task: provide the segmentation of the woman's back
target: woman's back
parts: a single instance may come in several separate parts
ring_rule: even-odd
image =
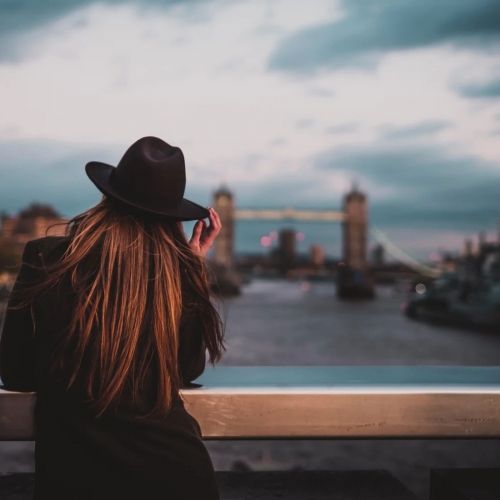
[[[125,390],[121,402],[112,413],[107,413],[97,419],[85,400],[84,390],[77,383],[67,392],[63,380],[48,370],[51,354],[68,327],[74,305],[74,298],[68,275],[57,286],[40,295],[34,306],[33,316],[26,310],[15,311],[6,318],[3,335],[12,337],[12,341],[27,342],[18,335],[26,325],[26,321],[36,319],[34,343],[30,351],[23,344],[24,355],[16,359],[11,358],[7,364],[16,364],[15,371],[21,374],[20,388],[37,390],[37,400],[35,410],[36,498],[81,498],[96,498],[125,497],[136,498],[138,494],[148,498],[218,498],[217,489],[213,481],[213,469],[210,458],[202,442],[199,425],[185,409],[181,398],[175,398],[168,417],[139,418],[150,405],[155,393],[155,380],[153,367],[138,404],[132,404],[129,388]],[[196,320],[186,309],[181,319],[179,361],[185,384],[203,372],[205,362],[205,346]],[[50,264],[61,258],[68,245],[68,237],[48,237],[28,242],[24,262],[38,266]],[[27,282],[35,281],[38,271],[25,272],[22,278]],[[7,376],[8,387],[16,388],[15,372]],[[91,257],[86,265],[92,268],[97,262]],[[9,345],[9,354],[16,351]],[[33,372],[31,381],[26,375]],[[5,372],[7,362],[1,364]],[[150,491],[143,491],[146,484]]]

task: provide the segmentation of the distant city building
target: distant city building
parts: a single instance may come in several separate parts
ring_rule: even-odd
[[[278,264],[281,269],[286,270],[290,269],[295,264],[296,254],[296,233],[294,229],[290,228],[283,228],[279,231],[278,240],[278,251],[277,255],[279,260]]]
[[[371,258],[373,266],[380,267],[384,266],[385,262],[385,251],[383,245],[379,244],[377,244],[373,249]]]
[[[473,243],[471,239],[470,238],[466,238],[464,242],[463,256],[467,258],[467,257],[471,257],[473,254]]]
[[[354,185],[350,192],[344,197],[343,210],[345,218],[343,222],[343,261],[349,268],[353,269],[364,270],[367,266],[367,259],[366,255],[368,223],[367,210],[367,203],[365,194],[359,191]]]
[[[456,270],[459,277],[465,284],[464,286],[481,287],[483,291],[488,290],[492,283],[500,283],[500,243],[495,241],[486,241],[486,232],[482,231],[478,233],[476,249],[474,246],[474,241],[470,239],[465,240],[462,256],[456,259]]]
[[[482,269],[484,273],[489,279],[492,283],[500,283],[500,245],[496,244],[496,249],[493,244],[489,249],[483,260],[483,264]]]
[[[458,259],[452,255],[448,253],[444,253],[441,257],[441,259],[438,265],[439,269],[444,273],[453,273],[457,271]]]
[[[20,211],[17,215],[12,215],[2,214],[1,219],[0,238],[14,246],[18,251],[22,251],[27,241],[49,235],[60,236],[65,234],[67,219],[63,218],[51,205],[38,203],[33,203],[26,208]]]
[[[214,261],[218,264],[227,268],[232,268],[234,261],[234,211],[235,213],[233,196],[227,187],[223,186],[214,192],[213,199],[214,208],[220,216],[222,227],[220,232],[214,243]]]
[[[478,242],[479,250],[478,252],[479,254],[483,252],[487,244],[486,233],[485,231],[480,231],[478,235]]]
[[[325,251],[323,246],[316,244],[310,246],[310,261],[313,266],[319,268],[324,266],[325,262]]]
[[[461,279],[468,280],[473,280],[477,273],[477,265],[476,261],[477,257],[477,253],[474,248],[473,240],[469,238],[464,240],[464,245],[462,255],[460,262],[457,268],[457,271]]]

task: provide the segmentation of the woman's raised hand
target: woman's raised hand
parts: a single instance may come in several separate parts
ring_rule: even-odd
[[[209,211],[209,225],[207,226],[204,219],[198,220],[194,226],[192,235],[189,244],[194,253],[195,253],[201,257],[204,257],[212,245],[215,239],[220,231],[222,226],[220,221],[220,217],[214,209],[210,206]]]

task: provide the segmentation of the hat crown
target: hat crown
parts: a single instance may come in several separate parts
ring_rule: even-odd
[[[158,137],[147,136],[138,140],[129,147],[113,172],[111,181],[113,185],[121,191],[126,193],[131,201],[140,204],[146,204],[153,209],[175,208],[179,206],[184,196],[186,181],[184,156],[180,148],[170,145]]]
[[[100,191],[107,197],[141,212],[163,216],[176,220],[193,220],[205,218],[210,216],[209,211],[204,207],[185,198],[184,194],[186,183],[185,165],[183,152],[179,147],[173,146],[156,137],[148,136],[140,139],[131,145],[127,150],[116,167],[103,162],[95,161],[88,162],[85,166],[86,174]]]

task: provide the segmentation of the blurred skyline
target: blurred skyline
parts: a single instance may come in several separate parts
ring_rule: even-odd
[[[145,0],[135,1],[19,0],[0,4],[0,98],[2,113],[0,120],[0,210],[15,212],[33,200],[50,203],[68,218],[96,203],[102,195],[85,175],[84,164],[92,159],[116,164],[127,147],[140,136],[155,135],[183,149],[186,159],[187,197],[204,205],[211,203],[211,192],[225,182],[235,194],[238,207],[303,207],[340,208],[342,196],[355,180],[369,196],[370,223],[386,232],[402,249],[421,256],[440,248],[460,250],[464,238],[484,229],[492,234],[500,216],[500,4],[497,0],[331,1],[238,1],[213,0],[186,2]]]

